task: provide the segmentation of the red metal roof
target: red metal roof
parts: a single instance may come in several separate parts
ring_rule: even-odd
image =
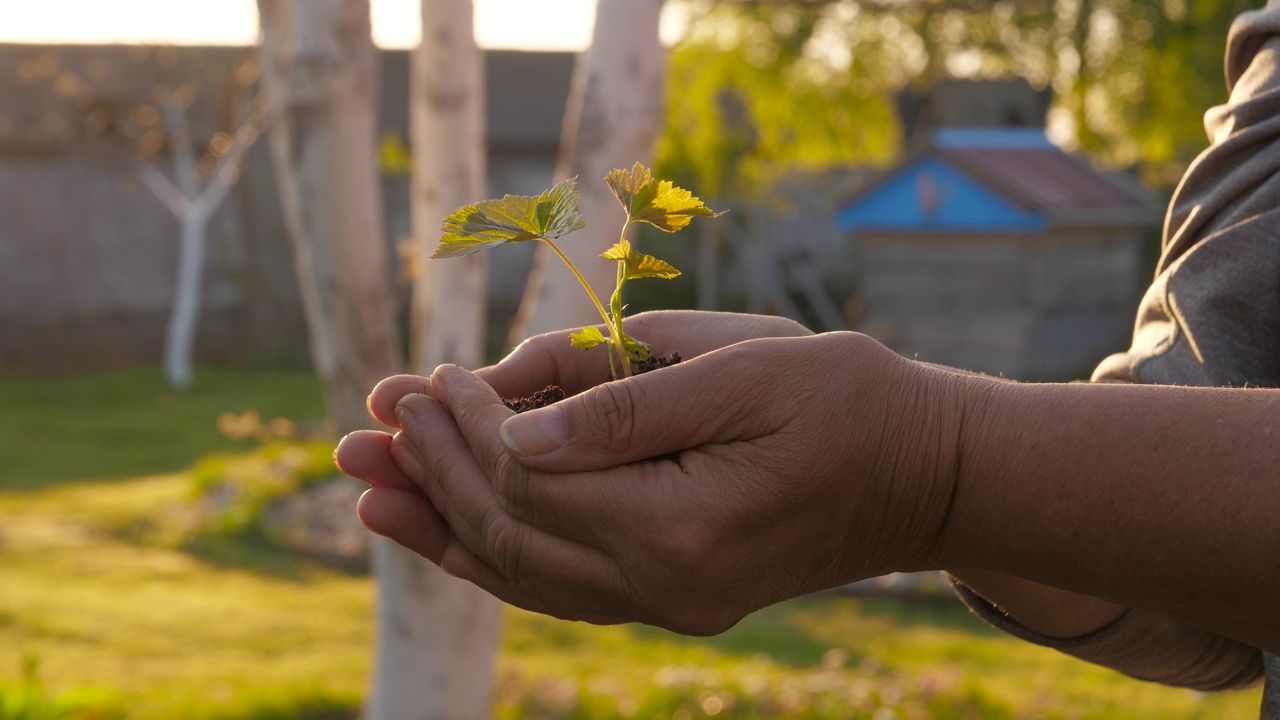
[[[1147,201],[1136,196],[1101,174],[1057,149],[968,147],[964,148],[938,148],[939,152],[953,159],[1002,190],[1036,208],[1054,213],[1074,209],[1122,208],[1147,205]]]

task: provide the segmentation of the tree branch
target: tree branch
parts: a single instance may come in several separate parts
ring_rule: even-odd
[[[188,212],[191,202],[175,184],[166,175],[153,165],[138,163],[133,169],[135,175],[143,185],[147,187],[177,218],[181,219]]]
[[[207,214],[216,209],[221,203],[237,179],[244,160],[248,152],[272,120],[268,101],[264,92],[259,92],[249,104],[247,115],[234,132],[231,145],[218,161],[208,181],[195,200],[195,204]]]

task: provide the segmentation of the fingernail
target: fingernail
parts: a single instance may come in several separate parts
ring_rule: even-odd
[[[390,454],[403,471],[414,481],[419,481],[423,478],[422,462],[417,453],[416,449],[409,444],[394,443],[390,450]]]
[[[434,370],[429,380],[429,385],[432,395],[443,404],[447,405],[448,399],[447,395],[448,391],[446,378],[450,373],[453,366],[449,365],[441,365]]]
[[[542,455],[563,447],[566,441],[567,432],[564,415],[561,407],[551,406],[511,417],[504,422],[500,429],[500,435],[505,445],[510,449],[520,454],[528,456]]]
[[[403,401],[397,404],[394,410],[396,416],[402,430],[412,434],[416,434],[420,426],[420,422],[418,417],[414,411],[407,407]]]

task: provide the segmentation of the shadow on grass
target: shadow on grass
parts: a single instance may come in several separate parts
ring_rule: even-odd
[[[332,563],[321,563],[300,553],[276,544],[255,529],[233,534],[201,533],[182,543],[178,548],[205,562],[221,568],[242,570],[277,579],[300,583],[307,582],[306,568],[315,565],[322,565],[326,570],[354,577],[368,575],[363,570]]]
[[[837,638],[823,637],[805,622],[811,615],[846,610],[869,619],[878,620],[876,632],[888,634],[920,626],[969,634],[978,637],[996,637],[1001,634],[970,614],[958,600],[946,594],[928,595],[852,597],[831,592],[817,594],[772,606],[752,614],[724,633],[709,637],[683,637],[658,628],[635,624],[629,628],[636,638],[651,641],[666,639],[679,643],[701,645],[723,654],[744,657],[763,655],[780,664],[798,668],[807,668],[821,664],[826,653],[837,646],[850,651],[852,662],[858,662],[864,656]]]
[[[811,667],[820,664],[824,654],[832,648],[832,644],[814,636],[796,623],[798,613],[804,609],[815,607],[820,600],[805,598],[765,608],[745,618],[729,630],[716,636],[704,637],[692,637],[680,636],[665,630],[645,625],[630,625],[631,632],[639,639],[654,641],[665,639],[683,644],[702,645],[723,654],[745,657],[766,656],[778,663],[799,668]]]
[[[1003,633],[993,628],[975,616],[955,597],[949,591],[933,594],[906,595],[902,596],[876,595],[843,599],[857,604],[858,610],[863,615],[889,618],[896,626],[904,627],[926,626],[963,632],[985,637],[1004,637]]]

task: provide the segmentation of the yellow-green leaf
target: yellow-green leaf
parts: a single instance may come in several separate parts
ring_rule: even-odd
[[[541,238],[554,239],[583,227],[585,222],[579,210],[580,194],[574,190],[575,180],[570,178],[537,196],[507,195],[500,199],[488,200],[459,209],[444,220],[442,230],[444,234],[440,245],[433,254],[433,258],[454,257],[510,242],[519,242]]]
[[[655,257],[636,252],[632,248],[630,242],[624,239],[599,256],[604,259],[618,261],[624,263],[624,280],[649,277],[668,279],[680,276],[681,272],[669,264]]]
[[[633,252],[627,257],[624,276],[627,280],[639,278],[653,277],[665,279],[671,279],[681,275],[680,271],[666,262],[655,257]]]
[[[570,334],[570,341],[573,346],[584,350],[588,350],[609,341],[597,327],[588,326],[583,328],[582,331]]]
[[[638,363],[642,363],[654,357],[655,353],[651,345],[634,339],[628,336],[623,335],[622,339],[624,347],[629,358],[633,361]]]
[[[699,199],[686,190],[675,186],[671,182],[655,180],[647,167],[637,162],[630,170],[614,169],[604,179],[626,211],[630,221],[647,223],[667,232],[675,232],[687,226],[695,216],[716,217],[722,214],[712,211]]]
[[[614,245],[598,257],[608,260],[625,261],[633,252],[629,241],[624,239]]]

